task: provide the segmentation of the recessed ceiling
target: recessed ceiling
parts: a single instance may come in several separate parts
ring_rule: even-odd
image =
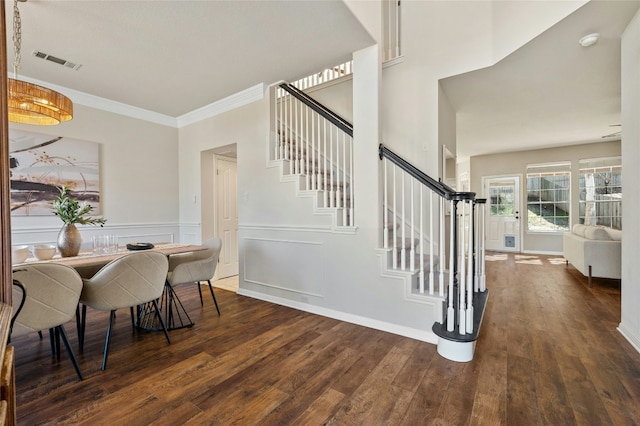
[[[30,0],[19,4],[22,21],[22,54],[20,75],[173,117],[178,117],[260,83],[270,84],[282,80],[294,80],[350,59],[353,52],[375,43],[342,1],[77,1]],[[34,49],[83,65],[76,72],[32,56]],[[9,2],[6,6],[8,61],[9,70],[13,70],[12,9]]]
[[[459,158],[494,153],[616,140],[621,139],[616,133],[620,128],[611,126],[621,123],[620,42],[622,33],[640,6],[639,1],[591,1],[563,20],[494,66],[441,80],[441,85],[457,114],[457,154]],[[597,43],[587,48],[580,46],[579,39],[589,33],[600,33]]]

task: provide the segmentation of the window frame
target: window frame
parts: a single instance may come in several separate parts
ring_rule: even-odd
[[[620,156],[612,157],[585,159],[579,160],[578,181],[579,196],[578,199],[578,223],[585,224],[587,217],[587,203],[592,202],[594,203],[595,216],[593,216],[596,225],[606,226],[615,229],[622,229],[622,207],[623,199],[622,162]],[[610,187],[605,181],[603,186],[596,184],[593,186],[594,196],[600,190],[604,189],[606,194],[619,194],[619,200],[593,200],[589,201],[586,199],[587,185],[582,186],[586,181],[586,174],[595,174],[600,173],[605,174],[610,173]],[[611,203],[610,211],[619,213],[618,214],[602,215],[598,215],[598,211],[602,209],[597,206]],[[611,188],[612,192],[608,192],[607,188]],[[607,218],[609,223],[603,223]],[[585,193],[584,199],[582,194]],[[615,206],[616,201],[619,203]]]
[[[570,230],[571,226],[572,209],[571,188],[572,177],[571,168],[571,162],[567,161],[554,163],[532,164],[527,165],[525,178],[526,182],[526,188],[524,188],[525,196],[526,221],[525,230],[528,234],[561,234]],[[553,225],[557,228],[543,229],[536,227],[532,228],[532,218],[531,214],[534,210],[529,207],[533,205],[539,206],[538,211],[543,210],[543,205],[552,206],[554,214],[545,216],[553,218]],[[530,188],[530,179],[536,177],[541,180],[544,176],[551,177],[554,182],[558,178],[567,182],[565,186],[558,188],[548,188],[544,189],[540,186],[533,191]],[[531,202],[530,192],[536,192],[540,193],[547,190],[547,194],[553,193],[553,201],[545,201]],[[566,210],[561,210],[567,215],[558,215],[558,205],[564,205]],[[558,225],[558,218],[566,218],[561,221],[566,221],[566,225]],[[563,199],[557,195],[562,192],[566,194]],[[537,197],[542,197],[539,193]],[[538,217],[546,217],[542,215]]]

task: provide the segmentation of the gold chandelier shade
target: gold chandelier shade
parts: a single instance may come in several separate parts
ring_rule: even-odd
[[[18,123],[40,125],[55,125],[72,119],[73,113],[73,105],[71,100],[65,96],[51,89],[21,80],[8,78],[8,113],[9,121]]]

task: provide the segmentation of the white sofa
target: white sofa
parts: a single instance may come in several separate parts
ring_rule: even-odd
[[[592,277],[621,279],[621,241],[622,231],[600,226],[592,226],[575,224],[570,232],[563,233],[563,254],[568,264],[570,263],[584,275],[588,277],[588,285],[592,288]]]

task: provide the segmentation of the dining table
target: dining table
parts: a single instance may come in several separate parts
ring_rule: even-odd
[[[23,263],[11,265],[15,271],[22,265],[26,265],[34,263],[56,263],[68,266],[80,271],[96,270],[112,261],[131,253],[138,251],[130,249],[125,246],[119,246],[116,251],[108,253],[95,253],[91,250],[82,251],[76,256],[62,257],[58,254],[50,259],[41,260],[34,257],[26,259]],[[165,287],[158,304],[168,330],[172,330],[190,327],[194,324],[173,288],[165,280]],[[162,327],[157,320],[153,304],[149,304],[138,306],[135,323],[138,329],[148,331],[162,331]],[[190,244],[172,243],[154,243],[147,250],[160,252],[168,256],[195,252],[208,249],[206,246]],[[129,247],[137,247],[137,245],[129,245]]]

